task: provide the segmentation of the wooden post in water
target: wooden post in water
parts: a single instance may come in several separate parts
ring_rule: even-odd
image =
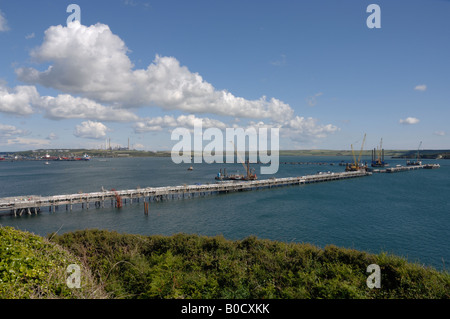
[[[144,202],[144,214],[147,215],[148,215],[149,202],[148,204],[148,202]]]

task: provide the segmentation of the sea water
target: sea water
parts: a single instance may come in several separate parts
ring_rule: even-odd
[[[375,173],[371,176],[313,184],[290,186],[156,202],[150,202],[148,215],[144,214],[144,201],[129,203],[119,210],[105,200],[105,208],[97,208],[92,203],[89,209],[81,209],[81,204],[68,211],[63,204],[54,213],[43,207],[39,215],[5,216],[0,217],[0,225],[10,226],[44,236],[53,232],[63,233],[83,229],[105,229],[125,233],[149,235],[155,234],[170,235],[178,233],[196,234],[212,236],[221,235],[228,239],[242,239],[253,234],[259,238],[290,242],[311,243],[320,247],[332,244],[342,247],[358,249],[372,253],[386,252],[402,256],[410,261],[446,270],[450,261],[450,161],[423,160],[424,163],[440,163],[440,169],[424,169],[395,173]],[[26,161],[0,162],[0,197],[36,195],[53,195],[94,192],[114,189],[119,190],[149,187],[215,183],[215,177],[220,169],[227,168],[228,173],[245,173],[242,164],[174,164],[169,157],[148,157],[144,158],[112,158],[73,162],[51,161],[46,165],[41,161]],[[338,163],[352,159],[341,157],[319,157],[281,156],[279,171],[274,175],[259,175],[259,164],[251,165],[260,178],[299,176],[321,172],[341,172],[345,169]],[[405,165],[405,160],[389,159],[390,166]]]

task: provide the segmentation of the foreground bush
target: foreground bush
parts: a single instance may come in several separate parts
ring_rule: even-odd
[[[52,240],[70,251],[86,264],[111,297],[116,298],[270,298],[444,298],[450,298],[450,276],[448,272],[443,272],[409,263],[402,258],[385,254],[374,255],[350,249],[345,249],[329,246],[323,249],[307,244],[284,243],[251,237],[238,241],[230,241],[220,237],[209,237],[181,234],[170,236],[143,236],[96,230],[87,230],[53,236]],[[366,282],[368,275],[366,267],[372,263],[381,266],[381,289],[368,289]]]
[[[10,227],[0,227],[0,299],[49,298],[103,298],[107,296],[104,292],[101,287],[96,284],[89,272],[82,264],[80,260],[59,246],[39,236],[16,230]],[[65,271],[70,264],[76,264],[81,266],[81,289],[70,289],[67,284],[66,281],[70,274]]]

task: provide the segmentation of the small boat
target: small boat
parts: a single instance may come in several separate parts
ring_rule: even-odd
[[[47,161],[43,163],[46,165],[49,165],[49,162]]]
[[[191,171],[193,170],[193,167],[191,166],[186,170]]]

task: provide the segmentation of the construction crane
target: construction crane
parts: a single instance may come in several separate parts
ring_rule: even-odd
[[[366,137],[366,134],[364,134],[363,142],[362,143],[361,148],[358,159],[358,164],[360,163],[361,157],[363,150],[364,145]]]
[[[247,174],[246,175],[245,179],[249,180],[253,180],[257,179],[257,177],[255,173],[251,174],[250,171],[249,165],[249,161],[247,161],[247,165],[245,165],[245,161],[242,158],[237,150],[236,146],[234,145],[233,141],[230,141],[233,145],[236,153],[239,160],[242,164]]]
[[[413,161],[407,161],[406,165],[422,165],[422,163],[423,162],[419,161],[420,156],[419,153],[420,148],[422,144],[422,141],[421,141],[418,148],[416,157],[416,161],[415,162]]]
[[[379,149],[378,150],[378,146],[376,150],[375,147],[372,152],[372,162],[371,166],[374,167],[382,167],[387,166],[389,165],[384,162],[384,151],[382,147],[382,145],[383,139],[381,138]]]
[[[417,152],[417,156],[416,160],[419,161],[420,156],[419,153],[420,148],[422,144],[422,141],[421,141],[418,148]]]
[[[366,134],[364,134],[363,143],[362,141],[361,149],[357,160],[354,152],[353,145],[351,145],[352,153],[354,161],[354,163],[352,164],[347,164],[346,169],[346,171],[357,171],[365,167],[360,166],[360,161],[364,145],[366,137]]]

